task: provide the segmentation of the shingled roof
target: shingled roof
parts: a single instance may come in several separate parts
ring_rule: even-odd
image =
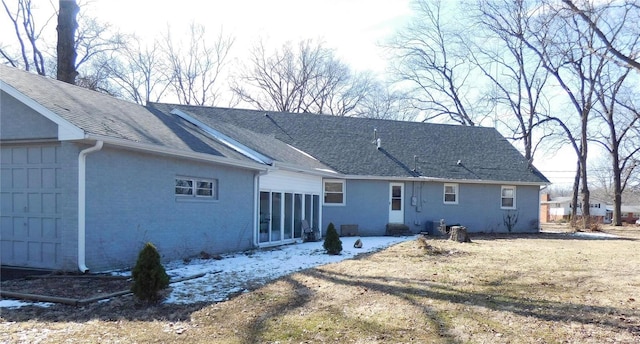
[[[252,162],[250,159],[204,134],[192,125],[178,119],[174,116],[155,111],[151,111],[143,106],[94,91],[6,66],[0,64],[0,79],[3,85],[3,90],[10,91],[7,85],[82,131],[85,138],[94,139],[98,138],[132,144],[139,144],[188,153],[199,153],[231,159],[241,162]]]
[[[304,114],[152,103],[145,107],[96,92],[5,66],[0,66],[0,77],[5,91],[11,88],[83,131],[84,138],[101,139],[160,147],[177,152],[198,153],[225,158],[242,163],[255,163],[254,159],[171,112],[176,109],[282,165],[288,165],[307,170],[324,171],[350,177],[399,179],[412,178],[544,184],[549,182],[539,171],[529,164],[515,148],[493,128],[456,126],[450,125]],[[374,141],[374,130],[382,145],[378,148]]]
[[[532,165],[494,128],[463,126],[308,114],[297,114],[278,112],[154,103],[150,103],[147,107],[167,114],[176,108],[225,134],[242,140],[243,144],[260,153],[272,157],[277,161],[295,164],[305,162],[289,160],[282,150],[283,146],[270,144],[264,138],[272,138],[303,151],[331,169],[346,176],[354,177],[407,178],[427,178],[434,179],[544,184],[550,182]],[[238,132],[243,130],[257,134],[238,137]],[[380,139],[380,148],[375,144],[374,136]]]

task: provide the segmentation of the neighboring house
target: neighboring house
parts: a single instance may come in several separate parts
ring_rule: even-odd
[[[629,224],[635,224],[640,218],[640,205],[622,205],[621,208],[622,222],[625,222]],[[608,206],[609,220],[611,220],[613,211],[613,206]]]
[[[570,220],[571,211],[573,206],[571,202],[573,197],[558,197],[552,198],[547,194],[543,194],[541,204],[541,222],[566,222]],[[603,201],[593,199],[590,203],[590,216],[597,221],[601,223],[607,222],[611,220],[611,212],[612,206],[607,204]],[[582,216],[582,205],[580,202],[576,211],[577,216]]]
[[[100,272],[133,265],[143,242],[152,241],[166,260],[195,256],[201,252],[218,253],[297,242],[303,237],[303,223],[323,231],[330,221],[344,234],[385,235],[388,224],[403,224],[413,233],[427,230],[442,219],[448,224],[461,224],[473,232],[538,232],[539,189],[549,181],[523,158],[521,154],[493,128],[473,127],[178,105],[154,103],[144,107],[89,90],[2,66],[0,70],[1,216],[2,265]]]

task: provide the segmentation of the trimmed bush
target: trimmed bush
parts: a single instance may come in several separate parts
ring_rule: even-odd
[[[326,236],[323,245],[324,249],[326,250],[328,254],[337,255],[342,251],[342,243],[340,239],[336,229],[333,223],[329,223],[327,230]]]
[[[151,302],[157,302],[160,298],[159,294],[160,290],[165,289],[169,284],[169,277],[160,261],[160,256],[156,248],[152,243],[148,242],[140,252],[135,266],[132,271],[133,283],[131,290],[135,296],[144,301]]]

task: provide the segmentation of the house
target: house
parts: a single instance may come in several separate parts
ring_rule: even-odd
[[[188,124],[150,111],[141,106],[102,94],[0,65],[0,152],[1,166],[0,190],[1,260],[3,265],[60,270],[101,271],[132,266],[144,242],[152,241],[166,260],[193,256],[202,251],[219,252],[253,248],[255,181],[267,168]]]
[[[640,221],[640,205],[621,205],[621,212],[622,222],[629,224],[636,224],[639,219]],[[611,220],[613,212],[613,206],[608,206],[607,210],[609,215],[607,219]]]
[[[569,221],[573,205],[572,204],[572,197],[556,197],[552,198],[547,194],[543,194],[541,204],[541,222],[567,222]],[[597,199],[592,199],[589,206],[590,210],[590,216],[595,220],[601,223],[607,223],[611,221],[613,207],[605,202]],[[582,205],[580,202],[576,211],[577,216],[582,216]]]
[[[400,225],[415,234],[432,228],[434,223],[463,224],[471,232],[538,232],[539,189],[549,181],[493,128],[474,127],[208,107],[153,103],[144,107],[92,91],[2,66],[0,104],[2,265],[95,272],[131,266],[144,242],[152,241],[166,260],[195,256],[201,252],[218,253],[293,243],[302,240],[304,224],[322,232],[331,221],[345,235],[385,235],[390,225]]]

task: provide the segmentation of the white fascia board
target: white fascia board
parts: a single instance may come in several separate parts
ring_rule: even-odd
[[[300,149],[294,146],[287,144],[287,146],[296,151],[314,160],[319,161],[319,160],[315,158],[315,157]]]
[[[362,180],[379,180],[404,182],[417,182],[415,181],[434,182],[454,183],[463,184],[489,184],[493,185],[498,184],[503,185],[526,186],[539,186],[548,185],[551,183],[537,182],[525,182],[509,181],[487,180],[459,179],[436,178],[428,177],[398,177],[376,176],[346,175],[341,176],[345,179]]]
[[[298,165],[280,162],[273,162],[273,167],[282,170],[293,172],[305,173],[310,175],[326,177],[335,177],[339,174],[332,170],[326,169],[322,169],[302,167]]]
[[[151,144],[141,143],[123,139],[119,139],[111,137],[96,135],[87,135],[86,139],[91,140],[99,140],[112,146],[127,148],[133,150],[171,156],[189,159],[216,163],[224,165],[231,166],[259,171],[266,171],[272,169],[270,166],[258,163],[241,161],[224,157],[220,157],[205,153],[190,152],[182,150],[173,149]]]
[[[83,139],[85,136],[85,131],[76,126],[31,98],[4,82],[0,81],[0,89],[43,116],[58,125],[58,139],[62,141]]]
[[[225,135],[178,109],[174,109],[169,113],[178,116],[196,126],[212,137],[234,150],[246,156],[251,159],[264,164],[271,165],[273,164],[273,160],[255,151],[235,140]]]

